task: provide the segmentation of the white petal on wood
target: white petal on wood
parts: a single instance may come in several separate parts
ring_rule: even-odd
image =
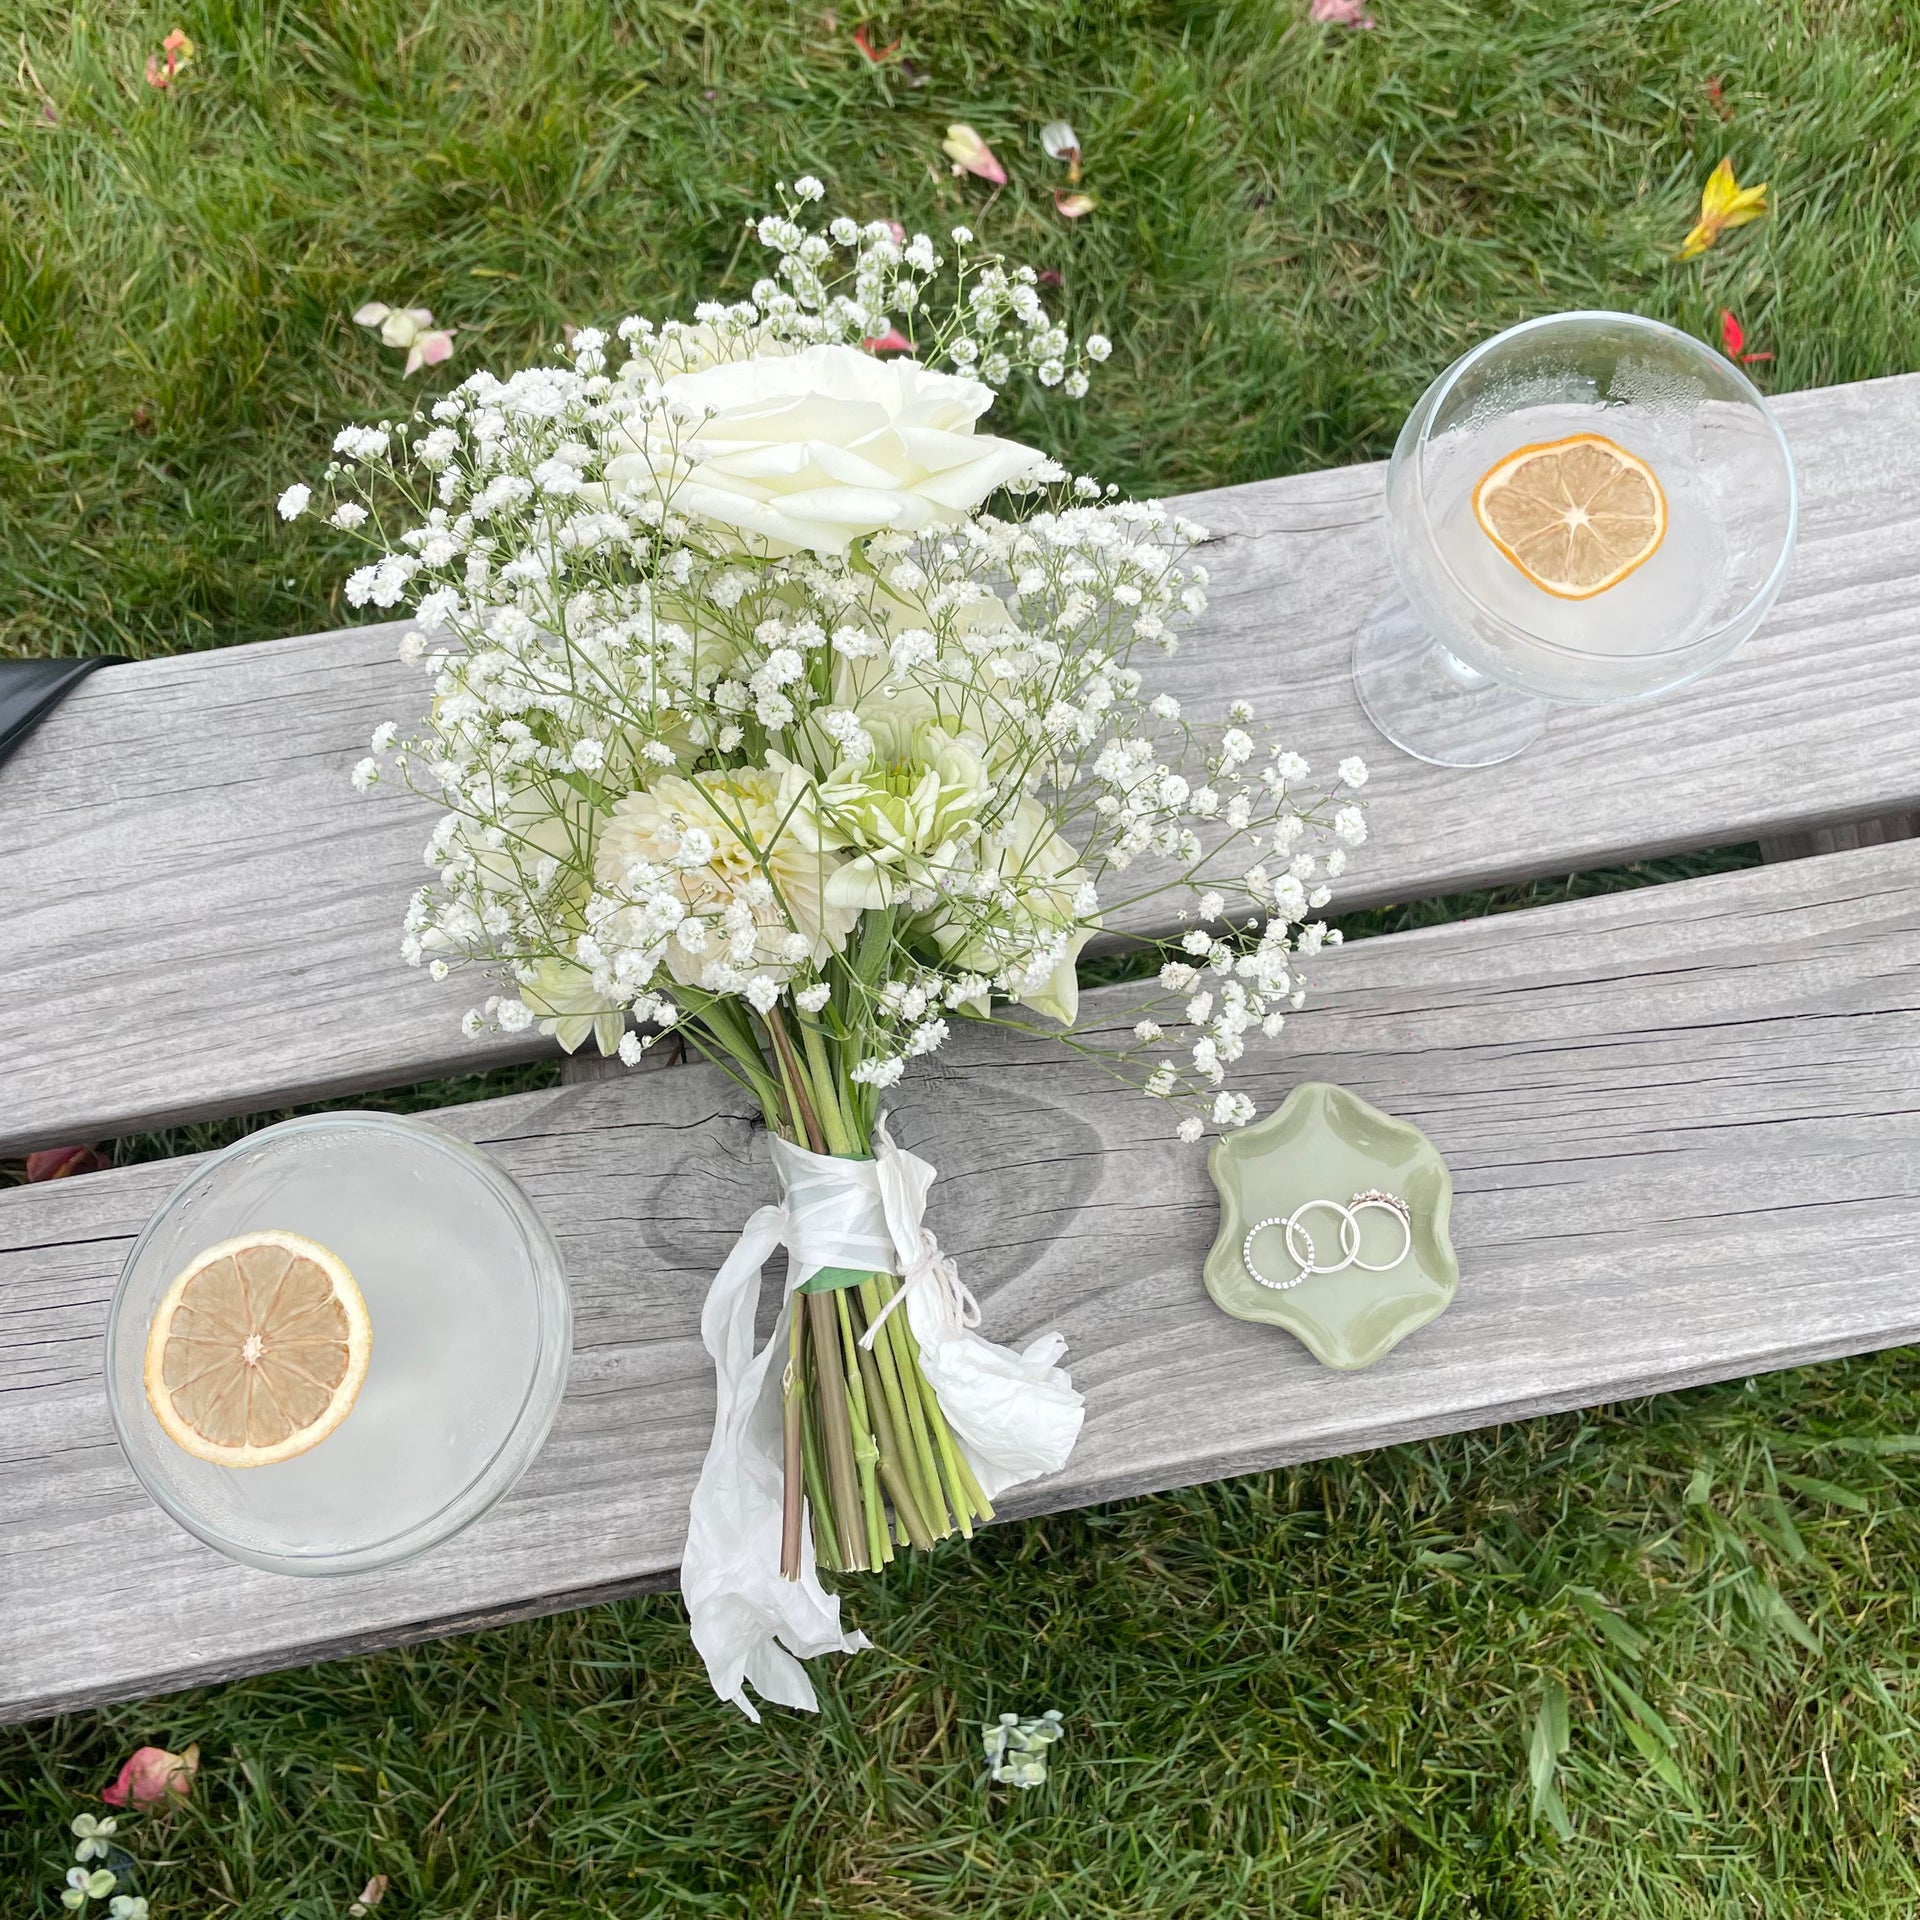
[[[1332,1078],[1427,1130],[1452,1163],[1462,1284],[1454,1307],[1376,1368],[1354,1376],[1324,1372],[1284,1333],[1225,1319],[1205,1299],[1199,1271],[1218,1216],[1202,1153],[1171,1144],[1168,1115],[1036,1042],[969,1030],[899,1090],[897,1134],[941,1169],[929,1216],[1004,1340],[1061,1327],[1090,1418],[1069,1467],[1009,1505],[1020,1513],[1060,1508],[1920,1338],[1920,1122],[1911,1091],[1920,1072],[1920,843],[1906,842],[1361,943],[1323,959],[1319,1000],[1256,1065],[1263,1111],[1302,1076]],[[154,1165],[0,1194],[0,1710],[14,1717],[245,1673],[635,1590],[672,1569],[711,1415],[711,1368],[698,1344],[698,1303],[735,1230],[768,1189],[763,1154],[728,1084],[701,1067],[449,1110],[440,1124],[486,1143],[525,1185],[559,1235],[575,1281],[577,1349],[568,1397],[550,1444],[516,1492],[460,1539],[409,1567],[359,1579],[299,1583],[227,1565],[148,1506],[110,1436],[100,1374],[105,1306],[131,1238],[182,1170]],[[86,1605],[52,1570],[86,1564]]]
[[[536,1034],[465,1041],[457,1016],[488,990],[476,979],[437,987],[397,963],[400,916],[423,871],[429,808],[400,792],[355,795],[346,780],[376,723],[418,710],[422,680],[393,657],[402,623],[140,663],[91,677],[0,774],[0,1056],[10,1075],[0,1110],[0,1152],[467,1070],[549,1049]],[[1693,688],[1649,703],[1555,716],[1544,743],[1505,767],[1472,773],[1428,768],[1388,748],[1362,718],[1348,683],[1350,635],[1387,583],[1379,467],[1360,467],[1226,489],[1185,503],[1218,534],[1205,555],[1215,574],[1205,625],[1163,672],[1193,718],[1216,718],[1239,695],[1324,772],[1355,751],[1372,762],[1371,835],[1337,904],[1404,898],[1892,812],[1920,794],[1920,417],[1920,375],[1787,396],[1777,403],[1803,471],[1803,529],[1798,563],[1774,618],[1742,656]]]

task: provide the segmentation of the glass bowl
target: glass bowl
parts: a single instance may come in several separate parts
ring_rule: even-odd
[[[112,1301],[107,1334],[107,1393],[115,1430],[134,1471],[155,1502],[190,1533],[238,1561],[282,1575],[342,1575],[394,1565],[451,1538],[504,1495],[539,1451],[562,1398],[570,1356],[571,1309],[563,1265],[552,1237],[524,1193],[487,1155],[419,1120],[375,1113],[341,1112],[296,1119],[258,1131],[197,1167],[157,1212],[131,1249]],[[368,1377],[344,1422],[308,1452],[278,1465],[237,1470],[195,1459],[168,1438],[147,1403],[142,1369],[151,1317],[174,1276],[210,1244],[269,1227],[300,1233],[334,1250],[349,1266],[366,1300],[373,1338]]]
[[[1430,763],[1469,767],[1493,764],[1521,750],[1539,734],[1551,704],[1594,705],[1664,693],[1711,670],[1751,637],[1775,602],[1790,568],[1799,514],[1796,472],[1786,440],[1763,396],[1733,362],[1692,336],[1639,315],[1578,311],[1524,322],[1476,346],[1435,380],[1402,428],[1387,474],[1386,526],[1397,589],[1371,611],[1356,638],[1354,678],[1367,717],[1397,746]],[[1496,549],[1471,509],[1475,481],[1518,450],[1598,433],[1647,463],[1658,477],[1671,514],[1664,537],[1642,566],[1590,598],[1543,591]]]

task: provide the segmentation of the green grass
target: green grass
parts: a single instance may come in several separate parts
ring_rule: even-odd
[[[333,427],[551,342],[562,323],[668,309],[753,277],[738,232],[776,175],[815,170],[860,214],[972,225],[1062,276],[1068,307],[1120,343],[1090,404],[1025,403],[1009,424],[1138,491],[1204,486],[1379,454],[1423,383],[1470,339],[1531,313],[1591,303],[1636,307],[1707,335],[1731,305],[1784,388],[1920,365],[1920,17],[1902,0],[1815,0],[1732,9],[1703,0],[1378,0],[1373,34],[1311,28],[1294,0],[1214,6],[1123,0],[939,0],[877,16],[929,79],[869,67],[818,10],[725,0],[379,0],[154,8],[11,0],[0,173],[0,652],[158,654],[324,625],[342,563],[323,530],[274,522],[272,497],[321,463]],[[399,1915],[1440,1916],[1455,1920],[1908,1915],[1920,1907],[1916,1464],[1920,1379],[1896,1354],[997,1529],[970,1550],[859,1582],[852,1605],[881,1650],[823,1675],[824,1714],[750,1729],[713,1704],[670,1597],[0,1733],[0,1883],[9,1911],[53,1913],[66,1824],[136,1742],[202,1743],[208,1762],[194,1806],[131,1833],[157,1919],[334,1916],[377,1870]],[[1051,1706],[1068,1716],[1051,1786],[1023,1799],[980,1786],[978,1722]],[[1670,259],[1720,155],[1773,186],[1775,213],[1688,267]],[[453,365],[415,387],[349,312],[373,297],[428,305],[462,332]],[[1052,213],[1037,127],[1058,114],[1079,126],[1100,211],[1075,227]],[[938,134],[957,117],[982,129],[1016,175],[999,200],[942,172]],[[140,69],[176,23],[202,52],[174,94],[148,90]],[[1540,900],[1537,889],[1366,916],[1355,932]],[[85,1604],[85,1564],[38,1568]],[[128,1158],[197,1141],[123,1142]]]

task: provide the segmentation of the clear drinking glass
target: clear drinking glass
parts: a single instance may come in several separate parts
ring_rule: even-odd
[[[1598,704],[1656,694],[1701,676],[1737,649],[1758,627],[1786,579],[1797,526],[1797,478],[1787,444],[1765,400],[1735,364],[1690,336],[1642,316],[1579,311],[1525,322],[1473,348],[1433,383],[1403,426],[1388,470],[1386,524],[1398,589],[1370,613],[1355,639],[1354,680],[1363,709],[1381,734],[1419,759],[1447,766],[1486,766],[1516,755],[1539,735],[1550,703]],[[1652,555],[1617,584],[1581,600],[1540,588],[1483,530],[1472,503],[1479,480],[1514,452],[1579,434],[1602,434],[1652,469],[1667,499],[1667,531]]]
[[[246,1137],[198,1166],[159,1210],[131,1249],[109,1313],[107,1395],[119,1442],[150,1496],[180,1525],[232,1558],[277,1574],[334,1575],[390,1566],[452,1537],[506,1493],[538,1452],[562,1400],[571,1349],[571,1310],[564,1270],[553,1238],[519,1186],[488,1155],[420,1120],[368,1112],[335,1112],[288,1121]],[[142,1371],[152,1315],[174,1276],[210,1244],[267,1227],[302,1233],[344,1259],[363,1293],[372,1327],[372,1359],[363,1388],[342,1424],[308,1452],[276,1465],[237,1470],[196,1459],[171,1441],[147,1404]]]

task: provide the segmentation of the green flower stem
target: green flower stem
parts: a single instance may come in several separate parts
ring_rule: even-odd
[[[792,1579],[800,1573],[805,1512],[811,1509],[816,1558],[840,1572],[877,1569],[893,1559],[896,1544],[922,1550],[993,1515],[921,1369],[917,1342],[904,1310],[889,1314],[870,1350],[859,1339],[881,1316],[898,1283],[894,1275],[834,1268],[814,1275],[795,1301],[783,1387],[782,1573]],[[842,982],[827,1023],[800,1017],[797,1042],[782,1008],[757,1021],[736,1004],[705,998],[689,1010],[748,1078],[774,1130],[815,1152],[864,1159],[874,1103],[870,1090],[845,1081],[843,1050],[834,1037],[846,1012]],[[852,963],[837,963],[858,982],[887,954],[892,916],[869,915]]]
[[[802,1571],[803,1474],[803,1409],[806,1392],[804,1368],[804,1331],[808,1314],[796,1305],[789,1313],[789,1355],[782,1381],[783,1451],[782,1578],[797,1581]]]
[[[803,1291],[798,1297],[805,1302],[810,1316],[810,1343],[822,1442],[836,1535],[843,1548],[843,1561],[855,1570],[862,1563],[857,1544],[864,1539],[857,1469],[854,1457],[848,1393],[837,1334],[835,1303],[829,1294]]]
[[[700,1044],[698,1030],[703,1027],[715,1046],[746,1076],[770,1128],[786,1133],[780,1089],[767,1070],[765,1058],[740,1007],[720,996],[704,995],[693,989],[682,989],[682,997],[692,1018],[695,1043]]]
[[[812,1151],[821,1155],[828,1150],[817,1115],[815,1103],[809,1096],[804,1070],[795,1054],[777,1004],[764,1015],[764,1024],[771,1040],[790,1108]]]
[[[856,1345],[858,1364],[866,1387],[867,1401],[874,1415],[875,1435],[880,1447],[879,1472],[892,1506],[900,1543],[929,1549],[934,1543],[904,1468],[905,1460],[898,1438],[899,1427],[892,1413],[889,1392],[874,1352]]]
[[[973,1518],[990,1519],[992,1514],[940,1410],[932,1386],[921,1374],[920,1382],[925,1398],[929,1425],[937,1447],[949,1505],[963,1537],[972,1538]]]
[[[884,1519],[875,1470],[880,1451],[875,1441],[861,1371],[858,1364],[858,1347],[849,1307],[849,1289],[836,1289],[833,1293],[842,1351],[841,1356],[853,1433],[855,1462],[859,1475],[869,1566],[875,1570],[886,1562],[883,1547]]]
[[[989,1521],[995,1517],[995,1510],[990,1499],[981,1487],[967,1459],[964,1449],[954,1442],[954,1460],[961,1485],[971,1506],[976,1520]]]
[[[917,1485],[925,1491],[925,1514],[935,1538],[946,1538],[953,1530],[947,1511],[925,1410],[924,1383],[915,1342],[902,1307],[888,1317],[876,1342],[891,1342],[894,1362],[900,1378],[906,1414],[906,1426],[913,1450]]]
[[[816,1022],[801,1021],[802,1036],[817,1109],[830,1153],[847,1157],[861,1157],[861,1145],[848,1120],[839,1092],[838,1076],[831,1060],[826,1036]]]
[[[908,1414],[909,1393],[917,1397],[917,1388],[910,1384],[918,1372],[917,1361],[911,1374],[903,1378],[889,1333],[890,1320],[876,1339],[870,1354],[880,1378],[896,1447],[895,1464],[912,1500],[914,1524],[909,1528],[916,1546],[931,1546],[939,1534],[937,1488],[925,1484]],[[862,1306],[869,1327],[884,1305],[888,1276],[872,1276],[862,1287]]]
[[[804,1389],[799,1397],[802,1411],[803,1466],[807,1507],[812,1517],[816,1558],[821,1564],[838,1571],[843,1564],[832,1522],[825,1473],[821,1458],[812,1394]]]

